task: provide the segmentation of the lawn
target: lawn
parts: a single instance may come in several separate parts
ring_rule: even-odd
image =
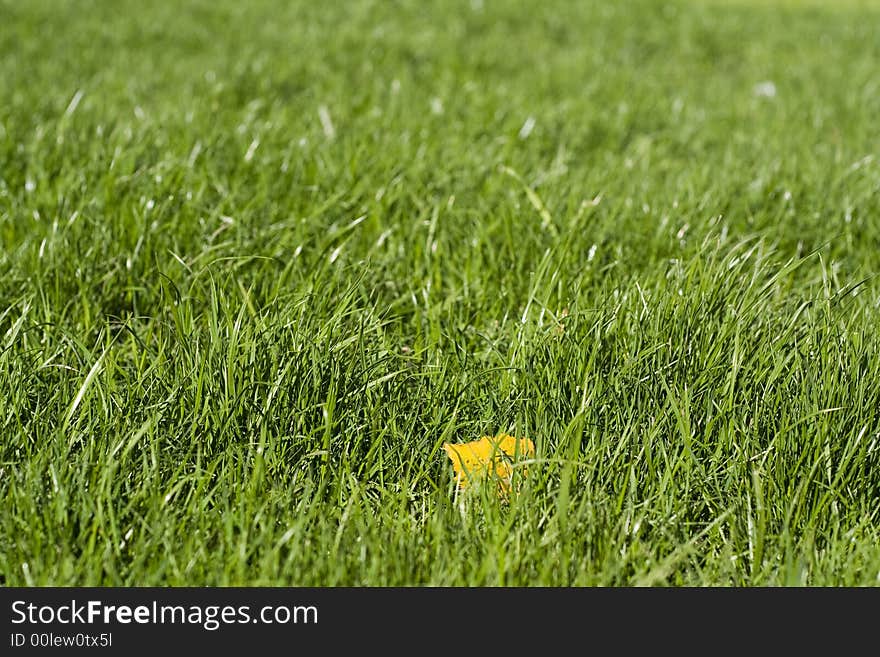
[[[0,585],[877,585],[880,581],[880,35],[880,4],[857,2],[584,1],[353,2],[0,0]],[[444,445],[502,433],[533,440],[536,455],[513,470],[516,486],[503,496],[489,481],[458,489]]]

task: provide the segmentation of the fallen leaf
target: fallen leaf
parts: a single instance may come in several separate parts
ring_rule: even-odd
[[[476,441],[454,444],[445,442],[443,446],[452,463],[458,486],[463,488],[473,481],[491,474],[497,478],[503,490],[510,490],[514,467],[518,461],[533,458],[535,454],[535,445],[529,438],[516,438],[507,434],[500,434],[494,437],[484,436]],[[523,476],[527,475],[527,467],[519,467],[519,474]]]

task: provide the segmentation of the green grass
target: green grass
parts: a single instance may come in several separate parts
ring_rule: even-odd
[[[570,2],[188,2],[0,1],[0,582],[6,585],[633,585],[877,585],[880,574],[880,163],[879,6],[866,3]],[[505,502],[483,488],[458,496],[442,444],[503,431],[534,439],[538,454],[519,492]]]

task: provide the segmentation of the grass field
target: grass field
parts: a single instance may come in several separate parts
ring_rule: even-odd
[[[870,3],[666,1],[420,2],[120,1],[0,0],[0,583],[6,585],[875,585],[880,583],[880,272],[880,6]],[[537,450],[519,489],[505,499],[478,485],[459,493],[443,445],[503,432],[532,439]]]

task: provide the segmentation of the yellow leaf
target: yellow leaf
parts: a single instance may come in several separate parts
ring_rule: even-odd
[[[463,488],[473,480],[493,473],[497,477],[502,488],[506,490],[510,488],[515,462],[535,457],[535,444],[528,438],[517,439],[507,434],[500,434],[494,437],[485,436],[475,441],[456,444],[444,443],[444,449],[451,460],[459,487]],[[519,467],[520,475],[526,475],[528,470],[524,467]]]

